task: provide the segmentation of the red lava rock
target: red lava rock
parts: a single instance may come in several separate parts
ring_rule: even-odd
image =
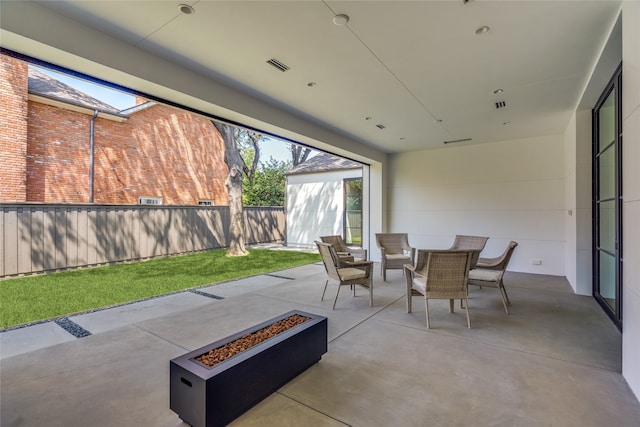
[[[272,324],[258,331],[248,334],[240,338],[215,349],[213,349],[204,354],[197,357],[196,360],[210,367],[215,365],[233,356],[258,344],[310,319],[308,317],[295,314]]]

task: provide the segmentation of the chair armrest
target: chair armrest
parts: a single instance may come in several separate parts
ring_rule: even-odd
[[[349,255],[356,256],[361,256],[363,260],[367,260],[368,259],[367,254],[367,249],[355,246],[348,246],[347,248],[349,251]]]
[[[366,273],[366,277],[370,277],[372,275],[373,271],[373,265],[374,265],[373,261],[357,261],[349,264],[350,267],[352,267],[364,270]]]
[[[418,272],[416,270],[416,266],[408,264],[404,264],[403,266],[405,279],[406,281],[406,289],[407,295],[411,295],[412,291],[412,284],[413,280],[416,275],[421,276],[423,276]]]
[[[353,267],[364,266],[373,264],[373,261],[372,261],[361,260],[361,261],[348,262],[348,266]]]
[[[410,273],[412,274],[416,272],[416,267],[413,265],[408,264],[404,264],[403,267],[405,271],[405,272]]]
[[[361,261],[347,261],[340,259],[339,258],[337,268],[349,268],[347,267],[356,268],[360,268],[364,267],[367,268],[373,265],[373,261],[359,260]]]
[[[411,259],[411,263],[414,264],[416,260],[415,259],[416,248],[411,246],[404,246],[402,247],[403,251],[408,251]]]

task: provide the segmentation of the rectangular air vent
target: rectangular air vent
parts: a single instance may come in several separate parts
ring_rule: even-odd
[[[380,129],[385,129],[386,127],[385,125],[381,124],[377,124],[376,127]]]
[[[496,104],[495,105],[496,109],[500,109],[506,107],[506,102],[504,101],[498,101],[494,103]]]
[[[284,72],[288,71],[291,68],[286,65],[278,60],[274,58],[273,58],[266,61],[268,64],[281,71]]]
[[[141,205],[161,205],[162,203],[162,198],[160,197],[146,196],[142,197],[138,197],[138,204]]]

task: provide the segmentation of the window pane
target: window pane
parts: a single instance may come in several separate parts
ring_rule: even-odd
[[[599,247],[612,253],[615,253],[615,201],[608,201],[599,203]]]
[[[613,198],[615,194],[615,146],[611,146],[598,157],[599,175],[599,200]]]
[[[615,140],[615,91],[612,91],[599,110],[599,118],[598,122],[599,126],[599,150],[601,150]]]
[[[607,304],[615,311],[616,288],[615,283],[615,257],[609,255],[603,252],[599,252],[600,261],[599,262],[600,269],[599,280],[599,293]]]

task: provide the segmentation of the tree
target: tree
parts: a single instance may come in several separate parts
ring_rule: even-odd
[[[270,158],[269,162],[260,165],[251,177],[244,176],[243,189],[243,204],[247,206],[284,206],[285,190],[286,181],[285,174],[290,168],[290,162],[280,161]]]
[[[242,256],[247,254],[245,243],[245,227],[243,211],[242,191],[243,174],[250,178],[256,170],[259,160],[259,142],[261,135],[255,132],[235,127],[224,123],[220,123],[212,120],[212,123],[221,135],[225,146],[224,160],[230,172],[225,181],[229,196],[230,224],[230,242],[227,256]]]
[[[312,149],[298,144],[290,143],[290,149],[292,157],[292,163],[294,167],[306,161],[312,151]]]

